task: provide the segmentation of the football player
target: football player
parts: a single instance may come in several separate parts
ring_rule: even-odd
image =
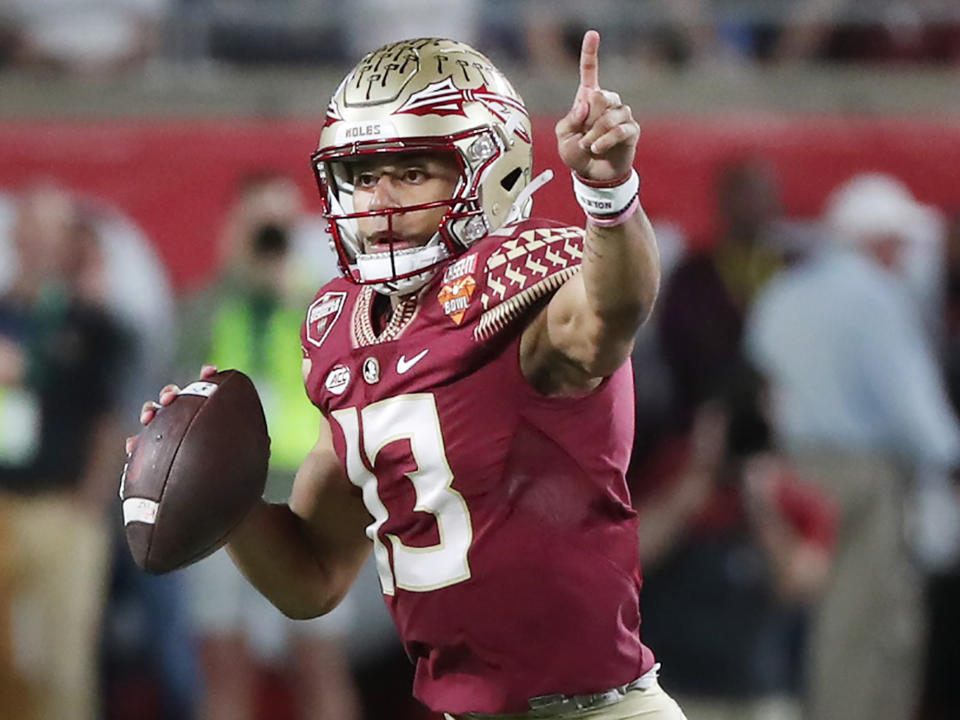
[[[555,127],[560,156],[571,171],[575,194],[586,214],[585,229],[529,218],[532,193],[549,178],[532,176],[531,124],[521,98],[488,59],[467,45],[449,40],[421,39],[391,44],[368,55],[349,73],[332,97],[313,162],[343,277],[323,286],[308,309],[301,333],[306,392],[322,414],[319,439],[298,472],[289,505],[260,503],[229,539],[228,550],[245,576],[286,614],[304,619],[330,611],[346,593],[372,549],[383,594],[416,669],[414,695],[447,718],[501,717],[683,718],[680,709],[659,687],[653,653],[641,643],[636,519],[624,479],[633,433],[633,387],[628,360],[635,332],[649,314],[659,287],[659,258],[652,229],[639,204],[639,181],[633,163],[640,130],[627,104],[598,84],[598,33],[589,30],[582,41],[579,85],[572,107]],[[140,420],[150,422],[157,406],[147,402]],[[175,386],[162,390],[160,404],[172,402]]]

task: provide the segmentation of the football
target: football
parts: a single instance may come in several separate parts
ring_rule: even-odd
[[[260,400],[251,378],[236,370],[226,370],[182,388],[173,402],[159,409],[152,421],[141,433],[124,469],[120,490],[126,538],[135,562],[144,570],[159,575],[190,564],[217,550],[263,494],[267,475],[270,441]]]

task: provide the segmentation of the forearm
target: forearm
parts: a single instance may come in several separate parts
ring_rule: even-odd
[[[324,432],[324,440],[307,455],[297,474],[289,504],[270,504],[260,501],[231,536],[227,547],[236,565],[252,584],[286,615],[299,619],[314,617],[330,611],[338,604],[354,581],[370,552],[371,544],[363,530],[371,520],[359,497],[343,476],[335,454],[328,444],[329,436]]]
[[[637,330],[650,313],[659,288],[659,257],[652,228],[640,209],[624,223],[613,227],[600,227],[588,221],[580,272],[558,290],[547,307],[542,324],[531,324],[531,334],[536,340],[538,328],[545,327],[544,342],[529,342],[521,351],[528,351],[523,361],[526,377],[537,378],[536,359],[543,359],[543,366],[551,370],[550,360],[557,356],[564,360],[555,364],[559,369],[549,383],[535,382],[535,387],[557,391],[558,387],[579,392],[595,387],[600,378],[607,377],[618,369],[630,355]]]
[[[632,337],[638,327],[650,314],[659,290],[660,278],[660,260],[653,229],[642,208],[638,208],[635,214],[622,224],[611,227],[601,227],[587,220],[582,270],[588,305],[596,316],[608,325],[619,328]]]
[[[652,227],[639,205],[639,178],[633,167],[640,128],[631,111],[618,94],[599,88],[599,33],[591,30],[584,34],[580,58],[580,83],[571,109],[556,125],[558,155],[571,171],[575,198],[588,217],[580,272],[565,283],[552,297],[547,307],[525,331],[520,360],[526,376],[539,391],[548,394],[578,393],[592,389],[622,366],[631,353],[637,329],[650,314],[659,289],[660,273],[659,256]]]
[[[342,594],[333,582],[333,574],[317,554],[310,541],[305,521],[284,504],[272,504],[260,501],[231,536],[227,548],[235,564],[247,579],[282,612],[292,618],[303,619],[323,614],[333,609],[342,598]]]

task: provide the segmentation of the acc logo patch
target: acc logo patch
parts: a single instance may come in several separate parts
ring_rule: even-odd
[[[449,316],[457,325],[461,324],[476,287],[476,283],[472,275],[466,275],[460,278],[444,284],[438,295],[438,299],[442,306],[445,314]]]
[[[338,364],[333,367],[326,377],[325,384],[326,389],[333,394],[340,395],[345,391],[350,381],[351,374],[349,368],[342,364]]]
[[[342,291],[330,291],[325,293],[311,304],[307,312],[306,331],[307,340],[317,347],[321,346],[328,335],[333,325],[339,317],[345,304],[347,293]]]

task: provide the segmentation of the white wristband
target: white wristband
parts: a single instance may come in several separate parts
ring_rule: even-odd
[[[610,187],[596,186],[588,184],[578,177],[576,173],[572,173],[573,185],[575,196],[584,211],[588,216],[596,218],[614,217],[622,213],[630,207],[639,192],[640,180],[638,174],[634,168],[626,180],[619,184]]]

